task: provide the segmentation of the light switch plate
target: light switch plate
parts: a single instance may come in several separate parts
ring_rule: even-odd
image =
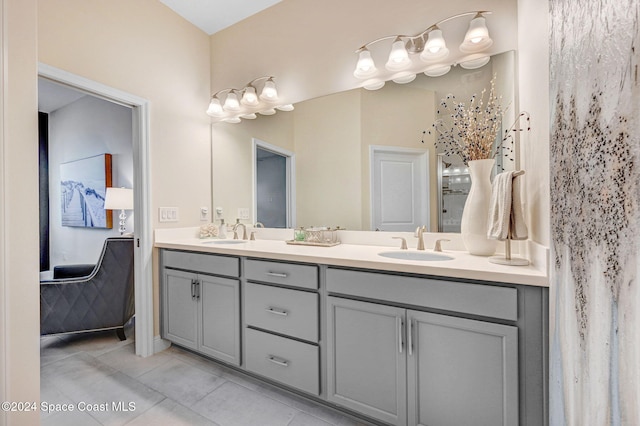
[[[238,212],[238,218],[240,218],[242,220],[248,220],[249,218],[249,208],[238,208],[237,214]]]
[[[159,222],[179,222],[178,207],[159,207]]]

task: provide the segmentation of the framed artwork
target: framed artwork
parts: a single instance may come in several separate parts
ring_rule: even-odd
[[[112,159],[111,154],[103,154],[91,157],[60,164],[61,209],[62,226],[94,228],[112,228],[113,223],[111,210],[104,210],[106,188],[112,186]]]

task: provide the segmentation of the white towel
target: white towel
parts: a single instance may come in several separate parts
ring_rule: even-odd
[[[520,176],[514,176],[515,172],[510,171],[498,174],[495,178],[492,187],[492,191],[488,222],[488,228],[487,237],[492,239],[505,240],[509,237],[509,230],[511,230],[511,239],[518,240],[527,239],[528,234],[522,210],[521,189]]]

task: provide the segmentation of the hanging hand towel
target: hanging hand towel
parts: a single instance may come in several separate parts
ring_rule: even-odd
[[[512,192],[511,213],[510,217],[511,237],[512,240],[526,240],[528,237],[528,232],[524,217],[522,206],[521,189],[522,175],[518,175],[513,178],[512,185]]]
[[[512,198],[513,176],[514,172],[510,171],[501,173],[495,176],[492,186],[492,190],[488,222],[488,228],[487,237],[491,239],[505,240],[508,238],[512,205]]]

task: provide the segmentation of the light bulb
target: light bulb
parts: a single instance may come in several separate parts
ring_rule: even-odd
[[[353,73],[356,78],[364,79],[373,76],[377,71],[369,50],[365,48],[359,53],[359,58],[354,73]]]
[[[259,102],[258,99],[255,88],[252,86],[249,86],[245,87],[241,102],[245,105],[253,106],[258,105]]]
[[[260,99],[270,102],[276,101],[278,96],[275,83],[271,78],[264,82],[264,86],[260,95]]]
[[[411,63],[408,52],[404,43],[400,38],[396,38],[396,41],[392,44],[392,48],[390,53],[389,58],[385,66],[388,70],[393,71],[400,71],[405,69],[409,67]]]
[[[218,117],[224,114],[223,108],[222,107],[218,98],[214,97],[213,97],[206,112],[209,116],[216,117]]]

